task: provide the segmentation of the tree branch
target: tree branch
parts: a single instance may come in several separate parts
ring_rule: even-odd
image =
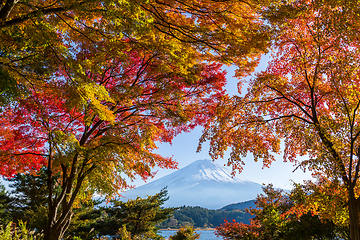
[[[1,8],[0,13],[0,25],[1,27],[1,23],[7,22],[6,21],[6,20],[9,16],[11,12],[14,7],[19,1],[20,0],[10,0],[6,1],[5,5]]]
[[[73,9],[77,5],[81,5],[85,3],[85,1],[70,5],[71,6],[61,7],[57,7],[46,9],[42,9],[36,10],[19,17],[6,21],[6,19],[9,15],[12,9],[18,1],[19,0],[10,0],[6,3],[7,5],[10,1],[9,5],[14,2],[13,6],[10,6],[6,8],[5,9],[6,5],[1,9],[0,14],[0,18],[3,22],[0,22],[0,29],[20,24],[30,19],[37,17],[39,14],[44,15],[48,15],[57,13],[66,12]],[[11,7],[11,9],[8,8]]]

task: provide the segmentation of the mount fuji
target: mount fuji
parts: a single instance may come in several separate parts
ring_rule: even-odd
[[[144,197],[147,195],[153,195],[159,192],[162,188],[167,187],[169,200],[165,202],[164,207],[195,206],[199,206],[211,209],[218,209],[226,205],[245,201],[255,199],[258,194],[262,193],[262,185],[257,183],[245,180],[237,176],[231,177],[231,171],[209,160],[197,160],[187,166],[161,178],[152,182],[127,191],[128,192],[121,194],[128,199],[133,199],[137,197]]]

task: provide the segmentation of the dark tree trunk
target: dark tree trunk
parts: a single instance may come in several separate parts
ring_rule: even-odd
[[[48,216],[49,216],[47,225],[44,236],[44,240],[60,240],[63,236],[68,228],[70,224],[73,213],[71,209],[63,211],[58,219],[55,218],[57,217],[50,217],[52,216],[56,213],[56,209],[52,208],[54,209],[49,209]]]
[[[60,240],[70,225],[73,214],[72,208],[75,200],[80,190],[83,181],[86,175],[90,173],[95,167],[94,165],[85,171],[83,167],[79,173],[77,170],[71,171],[70,176],[67,176],[67,171],[66,167],[63,167],[63,177],[62,190],[61,194],[57,195],[49,194],[49,200],[48,221],[47,226],[45,231],[44,240]],[[48,181],[49,187],[49,192],[52,193],[52,184],[51,177],[49,177]],[[76,163],[74,158],[74,166]],[[50,176],[52,171],[49,171]]]
[[[360,236],[359,219],[359,199],[356,199],[352,188],[350,188],[348,192],[348,197],[349,199],[348,206],[350,221],[350,236],[351,240],[360,240]]]

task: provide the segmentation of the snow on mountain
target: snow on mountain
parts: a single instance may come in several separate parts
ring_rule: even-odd
[[[128,199],[136,198],[137,196],[144,197],[147,195],[153,195],[159,192],[162,188],[167,187],[168,191],[169,200],[165,202],[164,207],[177,206],[199,206],[211,209],[217,209],[229,204],[255,199],[257,195],[262,192],[262,185],[257,183],[245,180],[237,176],[232,177],[229,170],[209,160],[198,160],[177,171],[152,182],[130,190],[123,194]]]

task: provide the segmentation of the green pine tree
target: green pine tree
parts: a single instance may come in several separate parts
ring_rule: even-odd
[[[157,225],[172,216],[172,213],[178,208],[162,208],[163,203],[168,199],[166,189],[162,189],[160,192],[152,196],[148,196],[144,198],[131,199],[126,202],[118,201],[113,201],[114,207],[109,207],[97,209],[81,216],[80,219],[89,223],[73,231],[84,240],[87,239],[91,239],[95,236],[99,237],[104,236],[110,236],[114,238],[121,238],[125,236],[130,236],[131,239],[163,239],[163,237],[159,235]]]
[[[5,226],[11,221],[12,221],[12,216],[13,202],[14,200],[10,195],[3,184],[1,182],[0,185],[0,225]]]
[[[174,236],[170,236],[170,240],[193,240],[198,239],[200,238],[200,234],[197,234],[192,226],[186,226],[179,229]]]

